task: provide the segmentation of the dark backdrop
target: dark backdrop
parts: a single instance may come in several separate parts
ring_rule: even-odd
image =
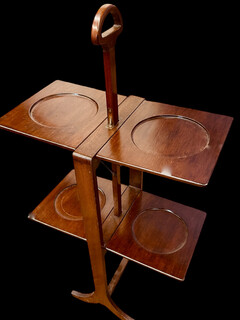
[[[153,1],[112,1],[121,11],[124,23],[124,30],[117,42],[116,48],[118,92],[127,95],[138,95],[150,100],[234,116],[235,120],[209,184],[205,189],[146,175],[144,189],[178,202],[206,211],[207,217],[185,281],[179,282],[133,263],[129,264],[113,296],[116,303],[125,311],[137,319],[157,319],[166,315],[171,318],[176,314],[187,319],[195,317],[234,311],[233,296],[237,259],[236,253],[238,208],[236,199],[238,195],[238,184],[233,184],[238,178],[237,162],[239,145],[239,103],[238,99],[237,31],[236,8],[229,4],[218,4],[212,7],[202,2],[185,5],[181,1],[176,4]],[[113,315],[102,307],[85,304],[71,297],[70,293],[72,289],[88,292],[93,289],[86,243],[28,220],[27,216],[64,176],[72,167],[71,152],[7,132],[1,131],[1,201],[2,259],[4,287],[3,295],[9,303],[7,308],[9,315],[16,312],[28,319],[36,315],[57,317],[66,315],[67,319],[94,319],[100,316],[104,319],[114,319]],[[1,51],[2,96],[0,115],[5,113],[54,80],[58,79],[105,90],[101,49],[93,46],[90,40],[90,33],[93,17],[103,1],[89,1],[82,2],[53,3],[41,1],[14,4],[13,8],[5,6],[3,11],[6,16],[4,20]],[[108,253],[107,259],[110,274],[120,259]]]

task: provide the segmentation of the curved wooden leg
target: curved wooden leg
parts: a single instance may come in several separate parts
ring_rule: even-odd
[[[93,293],[85,294],[75,291],[72,292],[72,295],[80,300],[91,303],[99,303],[105,306],[121,320],[134,320],[126,314],[119,308],[115,305],[110,296],[114,289],[126,265],[125,261],[120,264],[120,268],[108,288],[105,261],[105,253],[101,223],[101,215],[99,202],[96,172],[98,161],[89,157],[78,154],[75,151],[73,154],[76,178],[77,182],[77,189],[79,200],[80,212],[82,212],[84,220],[84,226],[86,238],[88,243],[88,247],[91,264],[95,290]]]
[[[89,294],[80,293],[80,292],[73,290],[71,293],[73,297],[74,297],[82,301],[90,303],[98,303],[96,302],[95,301],[95,292],[93,292]]]
[[[106,294],[103,298],[103,296],[99,297],[98,296],[96,292],[93,292],[89,294],[84,294],[73,290],[71,293],[74,297],[82,301],[90,303],[99,303],[105,306],[106,307],[120,319],[123,320],[135,320],[129,316],[125,313],[112,301],[111,296],[110,298],[106,292]]]
[[[133,318],[129,316],[125,313],[114,303],[110,297],[107,298],[107,303],[105,304],[104,305],[113,313],[120,319],[123,320],[134,320]]]

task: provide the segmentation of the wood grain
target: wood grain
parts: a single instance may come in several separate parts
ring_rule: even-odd
[[[206,215],[204,212],[186,206],[145,192],[140,192],[132,207],[111,239],[107,244],[107,249],[117,254],[160,272],[164,274],[179,280],[184,280],[189,265],[204,222]],[[165,216],[158,215],[160,211],[164,211]],[[136,226],[140,220],[142,226]],[[144,213],[144,217],[140,216]]]
[[[127,98],[117,94],[115,51],[115,42],[123,27],[121,14],[114,5],[106,4],[101,7],[94,18],[91,37],[93,43],[102,46],[103,50],[106,92],[90,88],[61,81],[54,82],[19,105],[0,119],[1,128],[28,136],[73,151],[74,168],[40,204],[29,216],[29,218],[81,239],[87,240],[95,289],[92,293],[84,294],[76,291],[72,292],[73,296],[83,301],[103,304],[119,318],[125,320],[133,319],[116,306],[110,297],[129,259],[176,279],[184,280],[206,216],[204,212],[142,191],[143,172],[149,173],[199,186],[207,185],[215,166],[233,119],[230,117],[148,101],[143,98],[132,96]],[[112,280],[108,286],[104,255],[107,249],[124,257]],[[111,181],[96,176],[96,169],[102,159],[112,163],[113,176]],[[129,187],[120,184],[120,165],[130,168]],[[114,24],[110,29],[102,33],[103,23],[109,13],[113,16]]]
[[[75,172],[73,169],[32,212],[29,216],[30,219],[41,223],[58,230],[84,240],[86,240],[84,229],[84,225],[83,216],[77,194],[77,188],[76,183]],[[101,221],[104,222],[109,214],[113,209],[114,205],[112,191],[112,185],[111,181],[98,177],[98,191],[101,214]],[[122,194],[126,190],[126,186],[122,185]]]
[[[73,296],[83,301],[95,303],[100,303],[104,305],[122,320],[130,320],[133,319],[123,312],[112,300],[108,290],[106,268],[104,256],[105,251],[103,238],[103,234],[101,226],[101,216],[99,202],[97,192],[98,194],[96,172],[98,161],[95,159],[80,155],[75,152],[73,155],[77,184],[77,189],[80,207],[84,218],[84,227],[87,240],[95,289],[93,293],[87,294],[83,294],[76,291],[72,292]],[[114,281],[120,277],[121,271]]]
[[[106,144],[111,138],[119,129],[128,118],[138,107],[145,99],[140,97],[134,96],[129,96],[120,104],[119,109],[119,121],[115,127],[111,129],[108,129],[108,123],[106,119],[97,127],[95,131],[93,131],[91,135],[78,146],[75,151],[79,154],[93,157],[98,156],[99,149],[101,151],[102,146]]]
[[[65,148],[69,150],[73,150],[96,129],[97,126],[107,118],[107,112],[105,92],[103,91],[82,86],[62,81],[57,80],[52,83],[25,101],[2,117],[0,119],[0,127],[4,129],[28,136],[52,144]],[[118,96],[119,104],[126,98],[123,96]]]
[[[206,186],[208,183],[231,125],[233,119],[230,117],[211,113],[154,102],[144,101],[122,126],[107,144],[98,152],[97,157],[114,163],[165,177],[199,186]]]

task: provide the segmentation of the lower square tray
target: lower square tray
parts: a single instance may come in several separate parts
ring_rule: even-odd
[[[84,229],[84,222],[80,210],[77,196],[75,172],[73,169],[55,188],[37,207],[33,212],[28,215],[30,219],[41,223],[81,239],[86,240]],[[102,222],[104,222],[113,207],[112,182],[109,180],[98,177],[97,179]],[[126,191],[126,186],[122,185],[122,192]]]
[[[128,213],[113,236],[107,244],[107,249],[126,258],[146,266],[178,280],[184,280],[186,273],[202,228],[207,213],[186,206],[145,192],[141,192]]]

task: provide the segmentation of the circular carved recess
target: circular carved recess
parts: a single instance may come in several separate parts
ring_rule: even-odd
[[[77,195],[77,189],[75,184],[67,187],[60,192],[57,196],[55,200],[55,209],[58,214],[64,219],[77,221],[78,220],[83,220],[83,217],[81,213],[80,208],[79,201]],[[101,209],[103,208],[106,202],[106,197],[104,192],[102,189],[98,188],[98,189],[100,208]]]
[[[30,110],[30,116],[33,121],[43,126],[54,128],[74,126],[87,121],[96,115],[98,111],[98,104],[92,99],[86,96],[80,94],[74,93],[60,93],[47,96],[39,100],[33,104]]]
[[[159,155],[167,157],[174,157],[179,158],[191,156],[201,152],[208,146],[210,139],[207,129],[200,123],[192,119],[186,117],[174,115],[160,115],[162,116],[157,116],[146,119],[137,124],[132,131],[132,140],[137,147],[142,151],[156,155]]]
[[[187,240],[188,234],[188,229],[183,219],[171,211],[166,209],[151,208],[145,210],[138,215],[134,221],[132,226],[132,230],[135,241],[142,247],[146,250],[152,253],[161,254],[170,254],[175,252],[181,249],[185,244]]]

